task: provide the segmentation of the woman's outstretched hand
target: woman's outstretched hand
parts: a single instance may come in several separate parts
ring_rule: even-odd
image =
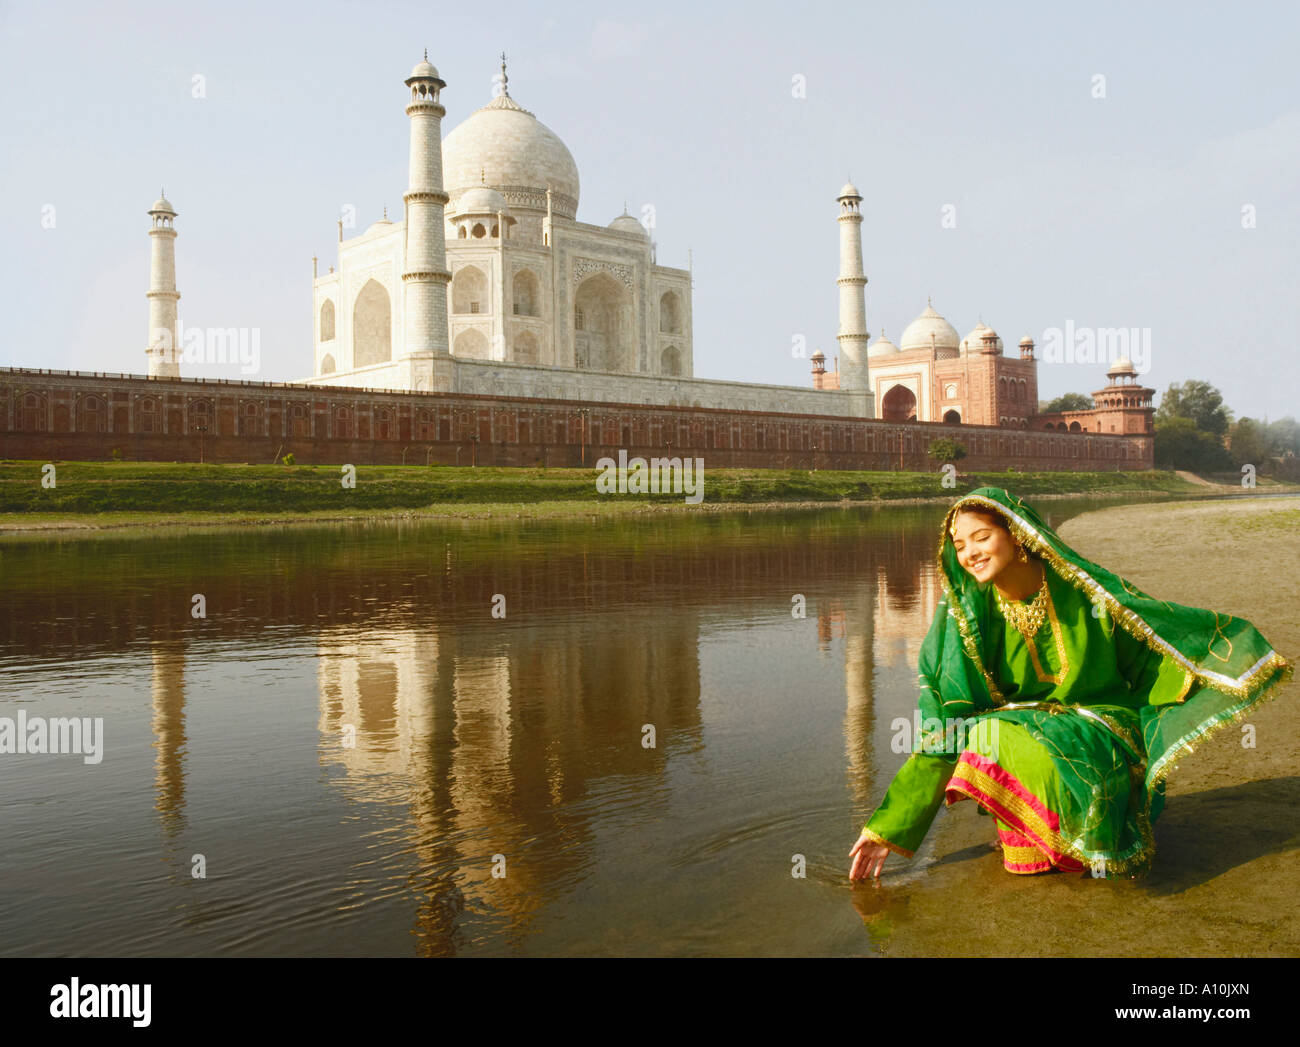
[[[852,860],[849,877],[851,881],[864,880],[870,877],[879,878],[882,866],[890,851],[887,847],[871,840],[864,831],[850,852]]]

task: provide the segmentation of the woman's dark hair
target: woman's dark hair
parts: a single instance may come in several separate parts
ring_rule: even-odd
[[[962,506],[954,513],[952,522],[955,524],[957,516],[964,514],[973,514],[983,518],[992,525],[999,527],[1011,534],[1010,529],[1004,517],[994,510],[976,506]]]

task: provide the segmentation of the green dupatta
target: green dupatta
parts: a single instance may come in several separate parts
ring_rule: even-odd
[[[1141,677],[1130,681],[1138,707],[1142,751],[1134,752],[1136,739],[1127,731],[1127,749],[1138,758],[1137,770],[1145,787],[1140,822],[1145,823],[1163,805],[1163,783],[1178,757],[1191,752],[1211,731],[1237,720],[1293,675],[1294,665],[1275,651],[1250,621],[1226,614],[1154,599],[1124,579],[1081,556],[1060,539],[1035,510],[1002,488],[982,487],[957,500],[945,516],[938,556],[944,595],[922,647],[919,662],[921,716],[945,721],[981,715],[1013,716],[988,667],[992,633],[1005,627],[991,600],[991,583],[980,583],[960,565],[949,532],[955,514],[962,508],[986,509],[1000,516],[1016,539],[1114,620],[1116,624],[1154,653]],[[891,807],[890,796],[865,827],[869,837],[908,857],[919,843],[942,799],[948,761],[924,755],[918,738],[914,754],[895,781],[912,802]],[[1084,785],[1069,765],[1057,764],[1068,788]],[[1121,865],[1141,868],[1151,848],[1140,843],[1132,861]],[[1149,845],[1149,824],[1142,833]],[[927,816],[914,816],[923,807]]]

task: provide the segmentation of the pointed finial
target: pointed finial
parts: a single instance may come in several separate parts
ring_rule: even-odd
[[[383,220],[387,222],[387,213],[386,204],[383,208]]]
[[[505,52],[501,53],[501,82],[503,95],[508,95],[508,78],[506,68],[507,61]]]
[[[423,50],[423,56],[425,61],[428,61],[428,57],[427,48],[426,46]]]
[[[481,167],[481,185],[485,185],[485,168]]]
[[[929,307],[932,307],[932,296],[927,296],[927,303]]]

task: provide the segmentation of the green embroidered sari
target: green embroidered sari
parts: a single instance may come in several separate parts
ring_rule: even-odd
[[[1227,614],[1160,601],[1070,549],[1031,507],[1001,488],[981,488],[957,500],[945,516],[938,561],[945,590],[920,654],[920,712],[932,734],[919,740],[864,830],[872,839],[910,858],[942,805],[969,795],[1017,835],[1001,837],[1012,869],[1007,842],[1033,844],[1059,868],[1101,863],[1111,872],[1140,872],[1149,867],[1155,848],[1150,826],[1163,808],[1165,778],[1176,760],[1216,728],[1237,720],[1293,675],[1293,664],[1278,654],[1248,621]],[[1002,616],[991,583],[980,583],[959,565],[949,530],[957,510],[968,506],[998,513],[1025,550],[1042,559],[1049,597],[1048,619],[1028,643]],[[981,723],[980,743],[962,749],[932,730],[955,719]],[[1054,773],[1050,800],[1024,786],[1042,767]]]

